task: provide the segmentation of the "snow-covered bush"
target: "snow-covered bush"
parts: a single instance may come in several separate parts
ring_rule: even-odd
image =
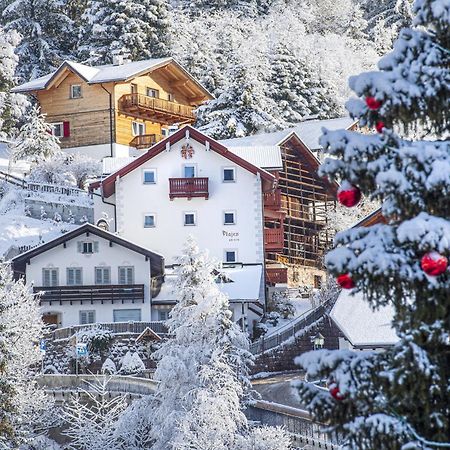
[[[267,308],[268,311],[278,313],[283,319],[287,319],[293,317],[295,313],[295,308],[290,299],[287,291],[274,291],[270,300],[268,301]]]
[[[109,358],[107,358],[104,362],[102,366],[101,371],[103,374],[107,374],[112,375],[117,373],[117,369],[115,363]]]
[[[89,178],[101,175],[102,173],[102,165],[100,161],[94,159],[82,154],[75,154],[68,157],[67,166],[67,170],[71,177],[75,181],[75,185],[80,189],[84,189]]]
[[[261,427],[257,427],[250,429],[247,435],[243,436],[238,440],[238,444],[235,448],[235,450],[289,450],[293,448],[291,444],[291,439],[288,433],[282,427],[270,427],[265,426]]]
[[[128,375],[141,373],[145,370],[145,366],[143,362],[137,352],[128,351],[122,360],[121,365],[119,372],[122,374]]]
[[[94,325],[88,328],[82,329],[75,334],[77,342],[83,343],[87,344],[89,353],[97,353],[101,354],[109,348],[114,336],[112,331],[107,328],[104,328],[100,325]]]

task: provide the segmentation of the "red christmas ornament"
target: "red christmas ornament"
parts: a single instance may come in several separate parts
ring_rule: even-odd
[[[337,277],[336,280],[339,285],[340,286],[344,289],[351,289],[355,287],[356,285],[354,281],[348,273],[344,274],[342,274]]]
[[[334,399],[339,401],[344,399],[345,397],[345,396],[341,394],[338,387],[336,386],[334,386],[330,388],[329,391],[331,395]]]
[[[381,101],[375,99],[375,97],[371,96],[367,97],[366,96],[365,102],[366,100],[366,104],[370,110],[377,110],[381,107],[382,103]]]
[[[433,251],[424,255],[421,260],[421,268],[427,275],[432,276],[438,276],[442,274],[447,270],[448,264],[448,259],[444,256],[435,251]]]
[[[376,125],[375,126],[376,130],[378,133],[382,133],[384,128],[385,128],[385,123],[382,121],[377,121]]]
[[[347,207],[353,207],[357,205],[361,199],[361,192],[359,188],[353,185],[347,181],[344,181],[341,185],[337,192],[337,198],[339,202],[343,205]]]

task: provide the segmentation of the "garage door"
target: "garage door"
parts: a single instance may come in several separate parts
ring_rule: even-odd
[[[118,310],[114,310],[113,313],[114,322],[122,322],[137,321],[141,321],[141,309],[122,309]]]

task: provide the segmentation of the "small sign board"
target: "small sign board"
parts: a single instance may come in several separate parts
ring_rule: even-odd
[[[88,355],[87,343],[77,343],[76,346],[76,351],[77,357],[84,357]]]
[[[39,348],[41,352],[41,353],[45,354],[46,350],[46,341],[43,339],[40,340]]]

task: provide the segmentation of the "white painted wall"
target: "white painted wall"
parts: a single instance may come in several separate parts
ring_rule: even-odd
[[[115,195],[108,198],[102,198],[100,189],[96,189],[92,196],[94,212],[94,225],[96,225],[101,218],[107,220],[109,227],[108,231],[115,233],[116,228],[115,219]]]
[[[82,154],[91,157],[91,158],[100,160],[106,157],[111,157],[111,147],[109,143],[105,144],[91,145],[76,147],[64,148],[62,152],[66,152],[70,154]],[[131,153],[135,152],[134,147],[130,147],[122,144],[113,143],[113,157],[128,157]]]
[[[207,151],[205,147],[190,138],[190,144],[194,147],[195,153],[191,159],[186,160],[181,157],[181,147],[186,141],[183,139],[170,148],[142,165],[116,182],[116,196],[118,233],[123,237],[163,255],[168,265],[175,262],[189,233],[196,238],[201,248],[209,250],[211,256],[223,261],[225,249],[236,249],[238,253],[238,261],[244,263],[263,263],[262,186],[260,178],[212,151]],[[184,198],[169,199],[169,178],[183,177],[183,168],[184,164],[195,164],[197,168],[197,177],[209,177],[209,199],[199,198],[188,199]],[[223,167],[234,167],[236,171],[236,183],[222,183],[222,171]],[[157,180],[156,184],[143,184],[143,169],[156,168]],[[197,217],[197,226],[183,226],[183,212],[195,212]],[[223,225],[223,212],[230,209],[236,212],[236,225]],[[156,228],[144,228],[144,217],[146,213],[156,213]],[[99,203],[96,207],[96,217],[100,217],[102,206]]]
[[[94,235],[90,234],[89,238],[83,235],[66,242],[66,248],[61,245],[39,255],[31,259],[30,264],[26,266],[26,279],[28,284],[32,284],[37,287],[43,285],[42,274],[43,268],[55,267],[59,269],[59,285],[66,285],[66,267],[83,267],[83,285],[95,285],[95,267],[104,266],[111,268],[111,284],[118,284],[118,266],[134,266],[134,284],[144,284],[144,291],[145,303],[129,302],[122,304],[117,302],[113,304],[109,303],[102,304],[98,302],[80,304],[74,301],[72,305],[64,303],[60,305],[56,302],[51,305],[45,302],[41,308],[43,313],[51,312],[61,314],[61,326],[65,327],[79,324],[79,310],[96,310],[96,322],[113,322],[113,309],[141,309],[141,320],[149,321],[151,316],[150,305],[150,262],[145,260],[145,256],[114,243],[109,247],[109,241]],[[78,252],[77,241],[99,241],[99,252],[87,255]]]

